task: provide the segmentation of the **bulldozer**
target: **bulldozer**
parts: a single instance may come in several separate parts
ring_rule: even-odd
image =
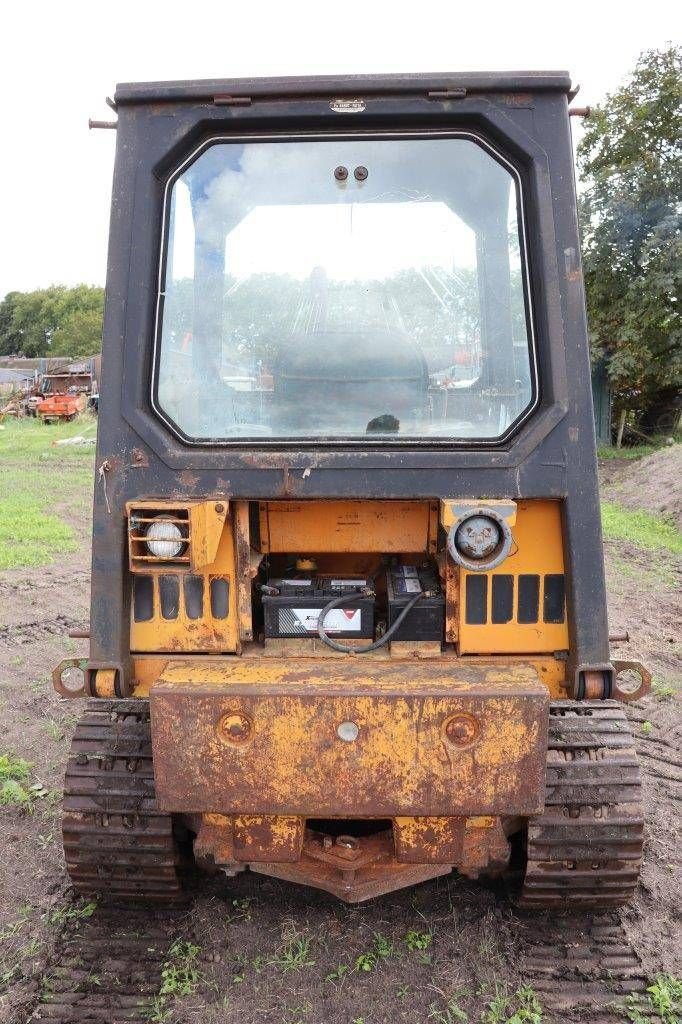
[[[643,815],[640,773],[623,703],[646,694],[651,678],[642,666],[610,659],[589,361],[569,118],[574,91],[565,71],[222,80],[119,85],[113,100],[117,138],[106,293],[94,500],[89,657],[62,661],[52,676],[58,694],[87,701],[75,731],[65,779],[63,834],[66,867],[76,891],[115,899],[175,901],[200,869],[232,876],[247,871],[317,888],[352,904],[448,874],[502,879],[523,908],[619,907],[633,896],[642,862]]]

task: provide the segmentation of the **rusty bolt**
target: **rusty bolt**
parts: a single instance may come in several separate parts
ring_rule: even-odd
[[[452,716],[445,722],[445,735],[448,741],[453,744],[459,746],[466,746],[473,742],[478,734],[479,730],[479,722],[475,717],[467,713],[462,712]]]
[[[335,168],[334,172],[334,176],[337,181],[345,181],[348,177],[348,169],[344,166],[340,165]]]
[[[217,503],[215,506],[215,512],[218,514],[222,514],[225,510],[225,506],[221,503]]]
[[[354,169],[354,176],[356,180],[360,182],[365,181],[368,177],[368,169],[364,166],[360,165]]]
[[[327,850],[331,849],[333,844],[332,837],[327,835],[323,835],[322,842],[323,849]]]
[[[358,840],[355,837],[346,835],[339,835],[336,839],[335,844],[340,847],[351,850],[357,850],[359,846]]]
[[[220,720],[218,728],[220,736],[225,740],[232,743],[237,744],[243,743],[249,740],[252,730],[251,722],[246,716],[238,712],[224,714]]]

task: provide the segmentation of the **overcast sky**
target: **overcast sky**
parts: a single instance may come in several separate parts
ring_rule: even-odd
[[[431,0],[425,3],[385,0],[254,0],[250,3],[202,0],[119,0],[115,3],[35,0],[6,0],[2,8],[2,61],[0,65],[0,128],[3,142],[0,169],[0,297],[10,290],[27,290],[55,283],[104,283],[111,180],[115,142],[114,131],[88,131],[88,117],[111,119],[114,115],[103,103],[119,81],[249,76],[479,70],[568,69],[581,88],[580,104],[595,103],[622,81],[642,51],[682,37],[680,7],[671,0],[650,0],[644,5],[602,0],[575,0],[571,5],[527,0],[466,3],[456,0]]]

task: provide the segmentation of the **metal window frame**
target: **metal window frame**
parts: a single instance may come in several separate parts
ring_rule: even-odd
[[[174,436],[190,448],[235,449],[314,449],[318,451],[340,449],[370,450],[379,446],[383,449],[420,448],[429,450],[448,449],[496,449],[504,446],[531,417],[540,404],[542,398],[539,375],[536,319],[530,268],[526,205],[527,200],[522,174],[518,166],[480,134],[470,130],[425,128],[420,130],[373,130],[284,133],[280,132],[225,134],[208,136],[187,155],[168,177],[164,185],[159,249],[150,386],[150,405],[155,415]],[[487,438],[407,435],[370,442],[366,437],[342,436],[338,438],[300,437],[282,434],[275,437],[199,438],[187,434],[161,406],[158,391],[161,356],[163,317],[173,187],[185,171],[209,149],[219,145],[274,142],[281,143],[341,140],[424,140],[441,138],[467,140],[478,146],[509,173],[514,183],[518,228],[531,387],[531,401],[502,434]]]

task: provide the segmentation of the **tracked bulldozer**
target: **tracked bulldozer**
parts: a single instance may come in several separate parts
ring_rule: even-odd
[[[647,691],[647,671],[610,660],[587,340],[569,122],[571,83],[565,72],[183,81],[119,86],[114,99],[117,136],[97,441],[89,658],[58,665],[53,680],[62,696],[86,698],[66,773],[63,829],[66,866],[77,891],[130,899],[176,900],[189,870],[247,871],[319,888],[354,903],[452,872],[507,878],[513,896],[525,907],[613,907],[630,900],[640,872],[643,823],[639,768],[622,703]]]

